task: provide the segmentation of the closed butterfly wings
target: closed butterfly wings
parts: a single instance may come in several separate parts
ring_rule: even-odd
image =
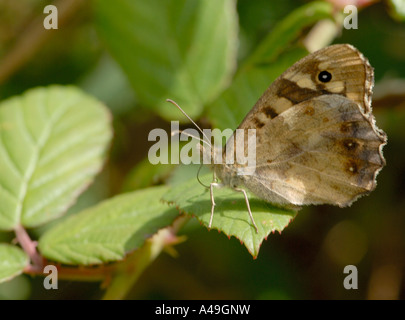
[[[334,45],[318,51],[306,57],[295,64],[280,76],[266,91],[242,122],[238,129],[256,129],[256,167],[252,175],[238,175],[239,170],[244,165],[234,164],[215,166],[214,170],[223,183],[232,186],[244,186],[259,197],[273,203],[301,205],[326,203],[342,206],[348,206],[360,196],[375,189],[375,178],[385,163],[381,150],[386,141],[386,135],[375,126],[370,104],[373,84],[373,71],[367,60],[356,49],[349,45]],[[245,152],[249,142],[245,139]],[[230,146],[229,151],[233,151],[235,146]]]

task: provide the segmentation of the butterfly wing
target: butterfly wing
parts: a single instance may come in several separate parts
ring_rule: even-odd
[[[230,186],[241,184],[261,198],[274,203],[290,203],[298,205],[327,203],[342,206],[349,205],[361,195],[369,192],[375,188],[375,178],[385,163],[381,150],[386,141],[386,135],[375,126],[370,106],[373,82],[373,71],[367,60],[356,49],[349,45],[334,45],[318,51],[299,61],[280,76],[266,91],[240,125],[238,129],[256,129],[256,161],[254,174],[241,176],[237,173],[240,168],[239,164],[217,167],[218,175]],[[250,146],[246,139],[244,146],[245,153]],[[235,144],[229,150],[235,150]]]
[[[334,94],[339,94],[357,103],[366,114],[371,113],[371,98],[374,81],[373,69],[366,58],[356,49],[352,46],[347,44],[337,44],[319,50],[305,57],[297,62],[274,81],[257,102],[239,126],[240,129],[251,128],[259,128],[265,124],[269,119],[273,119],[284,111],[301,102],[323,95]],[[331,75],[331,79],[327,82],[322,77],[322,72],[326,72]]]
[[[339,95],[317,97],[303,102],[288,109],[262,128],[261,133],[257,133],[256,160],[256,170],[251,176],[243,176],[243,184],[256,195],[271,202],[290,203],[298,205],[327,203],[342,206],[350,205],[358,197],[371,191],[376,187],[375,177],[385,164],[381,149],[386,142],[386,135],[375,127],[373,120],[363,113],[359,106],[352,101]]]

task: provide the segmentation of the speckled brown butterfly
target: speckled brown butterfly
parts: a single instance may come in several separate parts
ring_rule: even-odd
[[[368,61],[357,49],[347,43],[330,46],[310,54],[293,65],[271,84],[244,119],[238,128],[243,130],[256,129],[256,165],[253,175],[238,175],[239,170],[246,165],[234,164],[219,164],[213,165],[214,174],[221,182],[214,181],[210,186],[212,206],[209,228],[211,227],[215,204],[212,188],[228,186],[244,195],[251,220],[257,233],[258,229],[253,218],[245,188],[258,197],[272,203],[290,206],[296,206],[312,204],[330,204],[342,207],[351,205],[357,198],[370,192],[376,187],[376,176],[386,163],[381,151],[387,140],[385,133],[376,127],[374,117],[371,112],[371,98],[374,79],[373,70]],[[230,146],[231,138],[227,144],[227,151],[236,152],[235,138]],[[248,142],[245,138],[244,142],[246,151]]]

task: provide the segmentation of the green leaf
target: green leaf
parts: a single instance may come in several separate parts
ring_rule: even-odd
[[[224,232],[228,237],[234,236],[244,244],[253,257],[257,257],[262,242],[271,232],[282,231],[296,215],[297,211],[276,207],[266,202],[255,197],[251,194],[248,195],[252,213],[258,229],[258,234],[254,229],[248,213],[245,200],[242,194],[234,191],[229,188],[218,189],[214,188],[214,198],[216,203],[212,225],[212,228]],[[208,227],[211,211],[211,202],[209,190],[201,186],[195,178],[189,181],[174,187],[167,193],[163,196],[163,200],[175,205],[179,209],[187,214],[194,216],[203,224]],[[212,175],[206,175],[200,178],[206,183],[212,178]]]
[[[265,62],[274,62],[285,49],[292,43],[297,40],[302,33],[303,29],[308,27],[323,19],[333,19],[333,7],[330,3],[318,1],[314,1],[300,7],[293,11],[278,24],[259,45],[251,56],[247,60],[242,68],[249,68],[256,64],[262,64]]]
[[[0,244],[0,283],[9,280],[22,273],[24,269],[29,263],[29,259],[25,252],[19,248],[19,247],[7,244]]]
[[[237,23],[236,4],[234,0],[201,1],[197,0],[172,0],[168,1],[154,0],[119,0],[115,1],[97,0],[95,4],[96,22],[99,32],[117,61],[126,73],[140,101],[168,119],[181,118],[178,110],[164,102],[168,97],[178,102],[191,117],[197,117],[206,103],[213,100],[223,89],[228,82],[236,63],[237,47]]]
[[[60,216],[68,209],[78,196],[92,181],[97,172],[101,169],[105,156],[106,149],[111,138],[110,114],[101,103],[74,87],[51,86],[47,88],[38,88],[30,90],[20,96],[11,98],[0,103],[0,229],[7,230],[13,229],[20,224],[26,227],[33,227],[47,222]]]
[[[107,105],[114,116],[115,117],[125,114],[136,104],[136,98],[132,89],[126,76],[120,67],[112,57],[106,54],[98,60],[98,61],[95,67],[80,80],[79,86],[85,91],[103,102]]]
[[[148,158],[145,158],[134,167],[129,173],[126,177],[123,183],[122,191],[125,192],[132,191],[136,189],[146,188],[150,186],[159,184],[165,181],[170,175],[176,167],[176,165],[168,164],[151,164]]]
[[[171,164],[169,160],[171,156],[172,149],[170,144],[164,147],[162,146],[159,150],[159,159],[155,159],[155,154],[151,153],[134,167],[125,178],[122,188],[124,192],[131,191],[136,189],[145,188],[150,186],[159,184],[163,182],[170,176],[173,171],[177,166],[176,164]],[[151,161],[154,162],[157,160],[160,160],[165,163],[160,163],[152,164]],[[183,142],[179,141],[179,151],[184,144]]]
[[[405,19],[405,1],[403,0],[389,0],[388,3],[390,7],[390,12],[393,17],[399,21],[404,21]]]
[[[294,63],[308,53],[304,48],[297,48],[294,44],[304,28],[310,26],[321,19],[332,18],[332,8],[331,4],[324,2],[312,2],[295,10],[277,25],[274,29],[260,44],[239,69],[230,87],[221,94],[221,96],[208,106],[207,111],[209,117],[214,126],[222,130],[226,128],[236,129],[240,123],[269,85],[284,71]]]
[[[162,228],[169,226],[179,214],[178,210],[169,207],[159,200],[168,189],[167,187],[154,187],[134,192],[120,195],[105,201],[94,207],[89,208],[67,219],[46,232],[40,239],[38,248],[43,255],[49,259],[67,264],[80,265],[98,264],[123,259],[128,251],[136,249],[142,246],[146,240]]]

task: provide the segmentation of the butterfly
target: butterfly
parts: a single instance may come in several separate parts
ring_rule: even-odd
[[[382,153],[382,148],[387,142],[387,135],[376,126],[371,107],[372,90],[374,83],[374,72],[368,61],[359,51],[349,44],[337,44],[322,49],[308,55],[294,64],[276,79],[263,94],[243,120],[237,129],[246,132],[255,129],[256,161],[251,174],[240,174],[241,170],[249,169],[247,163],[226,163],[226,153],[231,152],[236,156],[237,149],[243,145],[245,152],[249,147],[248,133],[242,141],[235,138],[235,133],[228,141],[222,153],[223,162],[212,165],[215,180],[209,185],[212,203],[210,221],[208,227],[212,226],[215,205],[214,188],[229,187],[243,194],[253,227],[259,232],[250,208],[247,190],[265,201],[284,206],[298,207],[304,205],[330,204],[345,207],[350,205],[361,196],[369,193],[376,188],[376,176],[386,163]],[[210,157],[215,157],[215,149],[211,153]]]

